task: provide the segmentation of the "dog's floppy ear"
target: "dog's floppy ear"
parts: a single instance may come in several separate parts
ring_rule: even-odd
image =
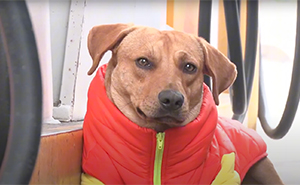
[[[219,94],[223,92],[225,90],[233,83],[235,79],[237,74],[236,67],[229,59],[218,50],[212,46],[204,39],[200,37],[199,36],[198,40],[203,49],[204,55],[204,74],[206,74],[212,77],[213,85],[213,92],[212,92],[216,105],[220,104],[219,103],[219,97],[218,99]]]
[[[93,64],[89,71],[88,70],[88,75],[90,75],[95,71],[98,66],[101,59],[105,53],[106,51],[111,50],[129,33],[134,30],[133,24],[109,24],[105,25],[101,25],[93,27],[90,31],[88,37],[88,49],[91,56],[93,60]]]

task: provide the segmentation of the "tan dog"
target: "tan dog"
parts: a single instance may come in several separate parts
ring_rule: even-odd
[[[105,85],[107,94],[109,98],[124,115],[139,126],[153,129],[158,132],[162,132],[169,128],[183,126],[189,123],[196,118],[200,111],[202,100],[202,93],[203,75],[206,74],[212,77],[213,83],[213,96],[216,104],[219,104],[218,95],[232,84],[236,77],[236,67],[224,55],[214,48],[202,38],[176,31],[160,31],[156,29],[147,27],[141,27],[124,24],[116,24],[112,25],[103,25],[95,27],[91,30],[88,39],[88,48],[93,60],[93,65],[87,74],[92,74],[97,68],[102,57],[106,51],[111,50],[113,55],[108,64],[105,77]],[[268,158],[264,158],[253,166],[248,172],[243,183],[270,184],[282,184],[272,164]]]

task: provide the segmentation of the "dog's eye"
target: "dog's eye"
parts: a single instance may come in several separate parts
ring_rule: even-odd
[[[149,59],[144,58],[140,58],[136,60],[136,65],[141,68],[146,69],[150,69],[152,67],[152,63],[149,61],[147,60]]]
[[[183,71],[187,73],[192,74],[196,72],[197,71],[197,67],[194,65],[190,63],[186,63],[188,64],[185,64]]]

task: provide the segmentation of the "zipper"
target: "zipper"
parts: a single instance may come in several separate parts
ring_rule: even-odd
[[[156,149],[154,165],[154,171],[153,180],[153,184],[158,185],[162,184],[161,183],[161,172],[162,162],[164,147],[164,142],[165,134],[164,132],[160,132],[156,134],[157,141],[156,144]]]

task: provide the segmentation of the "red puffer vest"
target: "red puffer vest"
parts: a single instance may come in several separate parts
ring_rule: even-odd
[[[161,184],[211,184],[221,168],[221,159],[223,155],[233,152],[235,153],[235,169],[242,180],[250,167],[259,160],[266,156],[266,145],[259,135],[253,130],[246,128],[239,122],[224,118],[218,118],[217,112],[214,101],[208,87],[204,85],[203,102],[200,113],[195,120],[183,127],[174,128],[166,130],[163,134],[158,134],[154,130],[140,127],[124,116],[107,97],[104,84],[104,79],[106,66],[102,66],[98,71],[91,83],[88,94],[88,105],[83,127],[84,139],[84,148],[82,166],[84,172],[96,178],[105,184],[152,184],[156,183],[157,178]]]

